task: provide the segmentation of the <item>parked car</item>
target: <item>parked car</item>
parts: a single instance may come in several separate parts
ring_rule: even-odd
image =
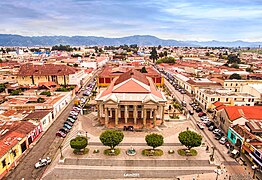
[[[204,120],[208,120],[210,119],[206,116],[203,116],[199,119]]]
[[[231,157],[235,159],[236,158],[240,156],[240,152],[237,150],[235,149],[231,152],[230,157]]]
[[[227,137],[223,136],[219,141],[219,143],[224,145],[227,141]]]
[[[220,135],[222,134],[215,134],[215,138],[216,140],[220,140],[223,136]]]
[[[186,107],[187,105],[186,101],[183,101],[181,102],[182,106]]]
[[[76,121],[76,120],[70,117],[69,118],[68,116],[67,121],[69,121],[73,123]]]
[[[67,125],[73,126],[73,123],[69,121],[66,120],[64,123],[65,124],[69,124]]]
[[[197,122],[197,126],[202,130],[204,129],[204,124],[201,122]]]
[[[66,133],[62,132],[63,131],[58,131],[56,134],[56,136],[65,138],[66,137]]]
[[[77,116],[79,114],[75,111],[70,111],[70,114]]]
[[[182,94],[186,94],[186,92],[187,91],[183,90],[179,92]]]
[[[71,128],[72,130],[72,126],[68,125],[69,124],[64,124],[64,128],[65,127],[70,130]]]
[[[202,109],[199,107],[197,107],[196,110],[197,113],[202,112]]]
[[[216,126],[212,125],[207,128],[209,129],[207,130],[212,131],[217,128]]]
[[[47,157],[43,159],[39,159],[39,161],[35,164],[35,168],[37,169],[41,167],[45,166],[51,163],[51,159],[48,157]]]
[[[190,110],[188,111],[190,115],[193,115],[194,113],[194,111],[192,110]]]
[[[206,124],[210,122],[209,120],[202,120],[203,123]]]
[[[66,134],[70,131],[69,130],[65,128],[61,128],[58,130]]]
[[[194,105],[193,108],[195,110],[198,108],[200,108],[196,105]]]
[[[215,122],[210,121],[209,120],[206,124],[207,128],[208,127],[215,124],[213,123]]]
[[[224,146],[225,145],[227,149],[229,149],[231,145],[230,144],[227,140],[227,142],[225,142]]]
[[[202,112],[199,112],[198,115],[199,117],[206,116],[206,113]]]
[[[217,134],[221,132],[221,130],[219,129],[214,129],[213,132],[215,134]]]
[[[69,114],[71,115],[67,116],[76,120],[77,118],[77,116]]]

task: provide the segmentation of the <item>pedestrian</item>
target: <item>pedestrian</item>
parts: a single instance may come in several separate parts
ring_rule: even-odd
[[[187,127],[187,132],[189,129],[189,127]]]
[[[207,152],[209,150],[209,146],[207,146],[206,149]]]

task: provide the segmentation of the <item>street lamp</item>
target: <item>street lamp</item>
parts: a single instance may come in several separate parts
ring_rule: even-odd
[[[216,174],[216,180],[218,180],[219,175],[224,173],[222,172],[224,171],[222,171],[220,166],[217,166],[217,169],[214,170]]]
[[[210,147],[212,148],[212,154],[210,156],[210,161],[213,161],[214,159],[214,153],[215,147],[214,146]]]
[[[255,165],[253,165],[252,168],[253,171],[254,169],[253,178],[254,179],[255,179],[255,175],[257,170],[258,170],[258,167]]]
[[[87,138],[87,132],[88,134],[87,130],[85,133],[86,133],[86,140]]]
[[[59,147],[60,151],[60,159],[63,159],[62,148],[64,146],[60,145]]]

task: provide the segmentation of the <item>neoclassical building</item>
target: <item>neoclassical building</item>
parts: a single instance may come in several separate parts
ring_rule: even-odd
[[[166,99],[162,92],[157,89],[152,79],[152,78],[146,76],[142,73],[136,70],[132,69],[113,79],[113,80],[106,90],[102,92],[98,95],[96,99],[98,111],[98,120],[107,127],[118,127],[120,128],[125,125],[135,125],[136,128],[148,128],[153,127],[164,122],[164,110]]]

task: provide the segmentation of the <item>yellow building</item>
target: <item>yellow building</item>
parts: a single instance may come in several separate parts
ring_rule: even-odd
[[[49,64],[39,65],[27,64],[23,64],[25,65],[22,65],[19,71],[17,76],[17,80],[19,85],[38,85],[38,83],[43,82],[47,82],[51,81],[61,85],[68,85],[75,77],[75,76],[79,77],[78,76],[79,71],[75,68],[64,65]],[[81,80],[80,78],[79,81]]]
[[[8,122],[0,121],[1,125],[0,130],[1,135],[0,138],[0,179],[2,179],[11,168],[16,166],[19,159],[33,141],[35,140],[34,133],[32,133],[36,130],[36,126],[29,122],[21,121],[12,122]]]

